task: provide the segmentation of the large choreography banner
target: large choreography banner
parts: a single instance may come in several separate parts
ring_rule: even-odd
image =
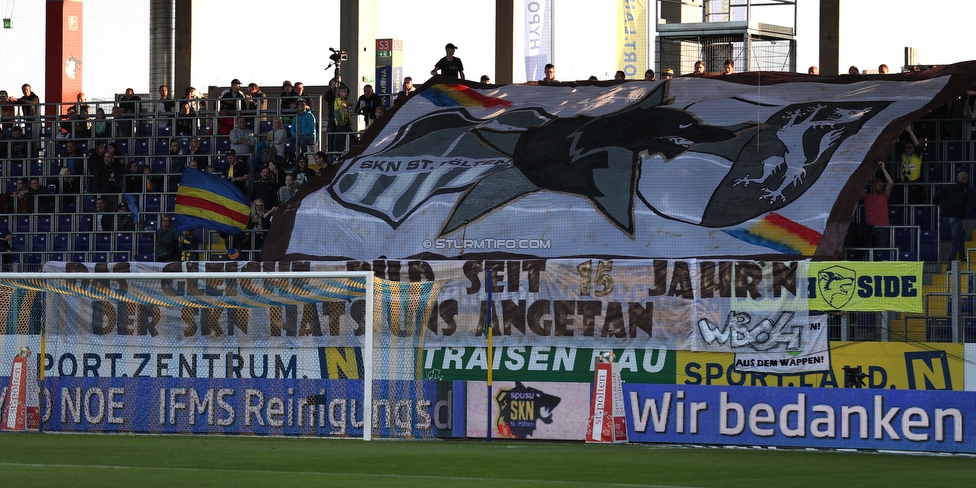
[[[408,258],[607,256],[662,259],[744,256],[755,258],[830,257],[839,249],[860,193],[908,122],[955,98],[975,83],[976,63],[968,62],[915,74],[823,77],[784,73],[747,73],[725,76],[687,76],[660,82],[587,82],[552,85],[510,85],[487,88],[437,77],[370,127],[359,144],[332,169],[334,176],[314,179],[279,210],[262,254],[262,260],[333,258],[369,260],[382,256]]]
[[[204,271],[311,270],[334,271],[372,269],[377,276],[399,281],[442,283],[442,288],[433,303],[425,340],[426,347],[482,346],[489,286],[493,295],[495,340],[496,346],[548,346],[602,348],[630,347],[746,353],[793,353],[826,350],[826,341],[808,310],[807,261],[777,262],[680,260],[616,260],[569,259],[510,261],[395,261],[319,263],[206,263]],[[216,345],[244,348],[358,347],[362,345],[364,304],[361,298],[247,308],[164,307],[156,303],[190,303],[198,298],[239,307],[244,283],[180,279],[180,271],[200,269],[200,263],[126,263],[121,269],[130,272],[174,272],[173,280],[147,280],[139,285],[113,282],[101,287],[63,284],[62,290],[80,289],[76,295],[49,294],[48,302],[56,297],[59,303],[46,309],[48,335],[61,335],[71,342],[118,347],[154,347],[162,344],[184,347],[211,347]],[[81,270],[78,263],[47,263],[47,271]],[[103,264],[92,267],[110,273],[113,268]],[[487,270],[493,270],[492,282],[486,282]],[[137,294],[157,297],[150,302]]]

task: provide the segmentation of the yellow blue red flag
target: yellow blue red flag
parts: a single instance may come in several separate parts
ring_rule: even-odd
[[[206,172],[186,167],[182,174],[175,207],[177,232],[200,227],[205,227],[233,235],[237,235],[246,228],[250,210],[250,203],[244,194],[229,181]]]

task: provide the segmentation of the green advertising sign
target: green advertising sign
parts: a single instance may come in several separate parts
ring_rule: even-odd
[[[546,347],[516,347],[494,348],[493,361],[493,380],[501,381],[593,382],[596,358],[603,350],[580,348]],[[486,349],[482,347],[424,349],[424,378],[430,380],[486,380]],[[621,379],[626,382],[649,384],[674,384],[676,377],[676,352],[660,349],[613,349],[617,361],[621,367]]]

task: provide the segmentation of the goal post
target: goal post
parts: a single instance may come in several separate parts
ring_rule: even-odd
[[[14,344],[27,343],[35,353],[36,379],[44,378],[38,394],[44,429],[70,431],[335,436],[373,438],[433,438],[422,376],[424,336],[442,281],[398,282],[378,279],[369,271],[209,272],[185,271],[136,273],[120,272],[7,273],[0,276],[1,305],[34,325],[0,337],[0,367],[9,368]],[[23,294],[43,294],[43,305],[24,310]]]

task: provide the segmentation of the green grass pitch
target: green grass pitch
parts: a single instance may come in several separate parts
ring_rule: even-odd
[[[950,456],[769,449],[695,448],[653,445],[592,445],[570,442],[456,440],[427,442],[245,437],[45,434],[0,434],[0,478],[4,486],[99,486],[168,487],[323,486],[470,487],[623,486],[680,487],[885,487],[976,487],[976,456]]]

